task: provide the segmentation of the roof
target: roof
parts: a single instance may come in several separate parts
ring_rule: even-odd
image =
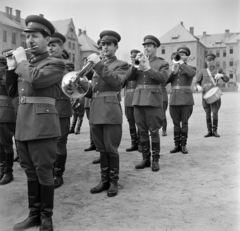
[[[198,38],[197,38],[193,35],[180,23],[165,34],[159,38],[161,43],[168,43],[185,42],[194,41],[198,41]]]
[[[70,18],[71,19],[67,19],[55,21],[51,21],[51,22],[57,31],[58,32],[65,36],[66,35],[67,35],[69,27],[70,22],[71,24],[72,19]]]
[[[90,38],[86,33],[86,31],[83,31],[78,37],[78,41],[80,45],[81,43],[81,51],[93,51],[99,53],[98,48],[98,47],[97,43]]]
[[[237,43],[237,40],[240,39],[240,33],[223,33],[219,34],[207,34],[199,35],[197,36],[202,43],[208,48],[221,47],[226,47],[226,44],[231,43]]]
[[[12,15],[12,19],[9,18],[5,12],[0,11],[0,23],[22,30],[26,27],[25,24],[25,19],[22,19],[21,17],[20,22],[16,21],[16,16]]]

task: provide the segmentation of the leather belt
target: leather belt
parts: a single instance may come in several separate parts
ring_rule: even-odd
[[[4,95],[0,95],[0,99],[6,100],[11,99],[9,96]]]
[[[55,105],[56,100],[52,98],[46,97],[30,97],[22,96],[21,98],[20,96],[19,103],[22,104],[48,104]]]
[[[134,92],[136,90],[134,89],[126,89],[126,93],[129,92]]]
[[[172,86],[171,89],[173,90],[186,89],[191,89],[191,87],[189,86]]]
[[[119,92],[115,92],[112,91],[108,92],[97,92],[93,93],[92,97],[95,98],[103,97],[108,96],[117,96]]]
[[[141,85],[137,85],[136,89],[161,89],[161,86],[159,85],[153,85],[143,84],[145,85],[139,84]]]

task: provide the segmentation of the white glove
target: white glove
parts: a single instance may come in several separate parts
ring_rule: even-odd
[[[14,52],[13,50],[13,56],[15,57],[16,61],[18,64],[22,61],[27,61],[26,53],[23,47],[21,47],[17,48]]]
[[[218,80],[223,77],[224,77],[224,75],[219,73],[218,73],[215,75],[215,79]]]
[[[17,67],[17,63],[15,58],[12,56],[8,57],[7,58],[7,62],[8,70],[12,70],[16,68]]]
[[[146,56],[143,56],[141,60],[140,58],[140,67],[141,65],[144,71],[148,71],[151,67],[148,59]]]
[[[203,90],[203,88],[199,85],[197,85],[197,90],[200,92],[204,91]]]
[[[94,54],[89,55],[87,59],[88,62],[94,62],[92,63],[97,64],[100,60],[99,56],[97,54],[93,53]]]
[[[179,60],[178,62],[180,65],[185,63],[184,62],[183,60]]]

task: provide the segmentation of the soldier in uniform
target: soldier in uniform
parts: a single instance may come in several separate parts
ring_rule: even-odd
[[[126,88],[124,101],[125,109],[125,115],[129,124],[129,128],[131,140],[131,147],[126,149],[127,152],[131,152],[140,149],[141,152],[140,144],[141,144],[140,140],[139,129],[137,132],[136,124],[134,116],[134,108],[132,104],[133,99],[134,91],[136,87],[136,80],[127,81],[126,79]],[[130,51],[132,63],[132,65],[135,65],[135,59],[137,54],[141,51],[134,49]]]
[[[185,46],[177,48],[177,53],[182,57],[178,62],[174,61],[174,54],[172,57],[174,64],[166,84],[171,83],[171,87],[170,102],[169,101],[170,109],[169,107],[171,117],[173,121],[174,127],[174,139],[175,145],[174,149],[169,152],[174,153],[182,151],[183,155],[189,153],[186,147],[188,135],[188,121],[192,113],[193,109],[194,102],[193,95],[191,89],[192,80],[196,73],[196,68],[191,66],[187,65],[187,61],[188,57],[191,53],[189,48]]]
[[[169,64],[162,59],[163,58],[156,57],[157,48],[160,47],[160,41],[156,37],[151,35],[144,36],[144,41],[143,45],[144,47],[145,55],[138,53],[136,57],[140,62],[139,68],[132,66],[131,72],[129,76],[128,75],[128,80],[137,80],[137,85],[134,93],[132,105],[134,106],[134,117],[140,132],[142,148],[142,156],[143,158],[141,162],[134,167],[137,169],[142,169],[146,167],[151,167],[151,162],[150,158],[151,156],[150,145],[149,132],[150,132],[152,147],[152,171],[159,171],[160,145],[159,129],[161,128],[163,119],[163,100],[162,95],[161,84],[165,83],[168,77],[168,72]]]
[[[217,68],[215,65],[215,58],[216,58],[215,54],[210,53],[206,55],[206,59],[207,67],[201,71],[196,82],[196,86],[198,91],[203,92],[203,96],[210,89],[216,85],[217,85],[218,80],[221,79],[225,82],[229,82],[229,77],[225,74],[221,68]],[[220,108],[221,104],[221,98],[211,104],[208,104],[206,100],[202,98],[202,104],[204,109],[206,113],[206,120],[208,132],[204,137],[212,137],[210,136],[220,137],[220,136],[217,131],[218,125],[218,112]],[[211,112],[212,114],[213,120],[211,117]]]
[[[8,96],[7,90],[5,84],[5,69],[7,65],[7,62],[5,57],[1,55],[0,56],[0,185],[4,185],[10,183],[13,179],[13,159],[14,155],[13,146],[13,140],[12,140],[15,130],[16,118],[14,108],[12,103],[12,99]]]
[[[53,165],[56,158],[57,140],[61,135],[58,113],[55,106],[55,102],[60,93],[60,83],[65,71],[65,65],[63,61],[49,56],[47,49],[50,36],[54,34],[55,30],[52,24],[46,19],[40,16],[35,15],[31,15],[24,19],[27,27],[24,31],[26,34],[26,43],[33,55],[29,61],[27,61],[25,50],[21,47],[13,51],[13,58],[7,58],[8,69],[6,76],[6,85],[10,96],[14,97],[19,94],[20,103],[18,108],[18,112],[16,124],[16,137],[19,153],[20,163],[27,176],[29,212],[27,219],[15,225],[13,230],[24,230],[31,227],[40,226],[40,230],[45,231],[49,231],[53,230],[52,219],[53,210],[54,192]]]
[[[122,135],[122,124],[123,120],[122,115],[122,110],[120,102],[120,92],[124,83],[129,68],[127,63],[116,58],[115,54],[118,48],[118,43],[121,38],[119,34],[113,31],[104,31],[100,33],[100,37],[102,44],[105,60],[103,63],[97,54],[93,54],[88,57],[88,61],[94,62],[93,70],[97,73],[94,74],[91,87],[85,97],[92,97],[90,108],[90,121],[93,138],[95,144],[100,153],[101,181],[99,185],[91,189],[90,193],[99,193],[104,190],[108,190],[107,194],[109,197],[116,196],[118,192],[119,168],[119,157],[118,148],[120,144]]]
[[[61,130],[61,136],[57,138],[57,145],[56,160],[54,164],[54,171],[53,169],[55,189],[59,187],[64,183],[62,175],[64,174],[67,156],[67,143],[70,125],[70,118],[72,115],[71,103],[69,97],[64,94],[62,90],[61,90],[60,94],[56,100],[56,108],[58,112]],[[68,71],[73,71],[72,66],[74,67],[73,63],[62,58],[64,42],[65,44],[66,39],[61,33],[55,32],[50,38],[48,45],[48,52],[50,56],[55,58],[64,61],[66,68],[65,73],[70,72]],[[59,81],[59,85],[61,85],[62,79]]]

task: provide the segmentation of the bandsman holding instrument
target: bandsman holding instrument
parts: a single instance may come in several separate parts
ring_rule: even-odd
[[[60,187],[64,183],[62,175],[64,174],[67,156],[67,143],[70,125],[70,118],[72,115],[72,111],[70,99],[61,91],[60,94],[56,100],[56,108],[58,112],[61,130],[61,136],[57,138],[56,160],[54,164],[53,175],[54,173],[54,180],[55,188]],[[73,71],[72,66],[74,69],[74,64],[71,62],[63,58],[62,53],[63,55],[63,47],[66,39],[61,33],[55,32],[50,38],[48,45],[48,52],[51,57],[62,60],[65,64],[66,68],[65,73],[70,72],[68,71]],[[59,84],[61,85],[62,78]]]
[[[169,109],[171,117],[173,121],[174,127],[174,139],[175,145],[174,149],[169,152],[171,153],[181,152],[187,155],[188,151],[186,147],[188,135],[188,121],[192,113],[193,109],[194,101],[192,92],[191,88],[192,80],[196,73],[196,68],[187,64],[188,59],[191,53],[190,49],[185,46],[177,48],[177,52],[172,54],[172,59],[173,63],[170,75],[166,83],[166,84],[171,83],[171,89],[169,105],[170,105]]]
[[[206,113],[206,120],[208,132],[204,137],[212,137],[210,136],[220,137],[220,136],[217,131],[218,125],[218,112],[221,106],[221,98],[220,98],[222,94],[220,90],[217,86],[218,82],[221,78],[224,82],[228,82],[229,81],[229,77],[225,74],[221,68],[217,68],[215,65],[215,61],[216,55],[211,53],[210,53],[205,56],[207,57],[206,58],[207,68],[203,69],[200,73],[197,79],[196,84],[196,89],[203,94],[202,104],[204,109]],[[211,117],[211,112],[212,114],[213,120]]]
[[[134,117],[140,132],[142,148],[142,156],[143,158],[141,162],[134,167],[137,169],[142,169],[147,167],[151,167],[151,155],[149,133],[150,132],[151,139],[152,153],[152,171],[159,171],[160,145],[159,129],[162,127],[163,117],[163,101],[161,88],[161,84],[165,83],[168,77],[168,71],[169,67],[168,63],[161,58],[156,57],[157,48],[160,47],[160,41],[156,37],[151,35],[144,36],[144,41],[143,45],[145,54],[139,53],[137,54],[136,59],[137,66],[132,66],[131,72],[128,78],[129,81],[136,80],[137,84],[136,88],[134,92],[133,100],[132,104],[134,107]]]
[[[21,47],[14,51],[12,57],[7,58],[8,70],[6,73],[6,85],[10,96],[19,95],[20,105],[19,103],[16,125],[16,137],[19,153],[20,163],[27,176],[29,215],[24,221],[19,223],[14,226],[14,230],[24,230],[31,227],[40,226],[41,231],[53,231],[52,219],[54,196],[54,192],[53,165],[56,159],[57,139],[61,134],[58,113],[55,106],[55,102],[60,93],[60,83],[65,71],[65,65],[62,60],[50,57],[47,48],[50,36],[54,34],[55,30],[52,24],[46,19],[40,16],[35,15],[31,15],[24,19],[27,27],[24,31],[26,34],[26,43],[33,55],[29,61],[27,61],[25,50]]]
[[[12,139],[14,135],[16,122],[16,117],[12,101],[12,98],[9,97],[7,91],[5,84],[6,84],[6,79],[5,70],[7,66],[7,62],[4,56],[0,55],[0,185],[4,185],[10,183],[13,179],[13,159],[14,155],[13,146],[13,141]]]
[[[134,92],[137,84],[137,81],[135,80],[129,80],[131,81],[126,80],[126,88],[124,101],[125,109],[125,113],[127,120],[129,124],[129,128],[131,140],[131,147],[126,149],[127,152],[131,152],[137,150],[139,150],[141,153],[141,148],[140,135],[138,129],[135,127],[137,126],[135,121],[134,114],[134,108],[132,104]],[[131,58],[133,66],[134,65],[135,59],[138,53],[142,53],[138,50],[134,49],[130,51],[131,55]]]
[[[122,124],[123,120],[122,115],[122,110],[120,102],[120,93],[126,77],[129,68],[127,63],[116,58],[115,54],[118,48],[118,43],[121,38],[117,32],[108,30],[100,33],[100,37],[102,45],[103,52],[105,59],[103,63],[97,54],[93,54],[88,57],[88,62],[94,63],[93,70],[97,73],[93,76],[92,85],[87,94],[86,97],[92,97],[90,108],[90,121],[94,143],[100,154],[101,181],[99,185],[91,189],[91,194],[99,193],[104,190],[108,190],[106,194],[110,197],[116,196],[118,192],[119,168],[119,155],[118,148],[120,144],[122,136]]]

